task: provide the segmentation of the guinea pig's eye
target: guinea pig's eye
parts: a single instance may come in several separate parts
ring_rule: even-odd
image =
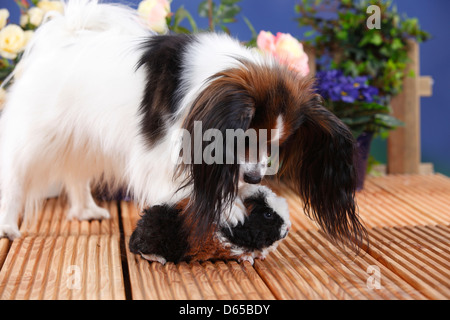
[[[264,214],[264,218],[269,219],[273,219],[273,213],[269,211],[270,212],[265,212]]]

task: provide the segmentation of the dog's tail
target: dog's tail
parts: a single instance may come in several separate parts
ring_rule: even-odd
[[[40,52],[43,57],[55,46],[69,46],[74,42],[76,38],[81,37],[86,34],[101,33],[104,37],[108,32],[113,36],[127,35],[138,37],[148,35],[150,32],[145,23],[135,9],[119,4],[105,4],[101,3],[97,0],[65,0],[63,3],[63,13],[55,11],[49,11],[45,16],[42,23],[28,42],[20,62],[9,79],[20,76],[22,70],[28,67],[29,57],[35,53]]]
[[[140,18],[136,10],[126,6],[118,4],[99,4],[97,0],[66,0],[64,8],[65,27],[69,31],[75,32],[84,31],[104,31],[113,30],[119,32],[135,34],[143,31],[148,32],[145,22]]]

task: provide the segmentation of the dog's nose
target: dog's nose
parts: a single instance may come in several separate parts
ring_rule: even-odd
[[[247,174],[244,174],[243,178],[246,183],[253,184],[257,184],[261,182],[261,176],[258,174],[254,175],[250,174],[245,173]]]

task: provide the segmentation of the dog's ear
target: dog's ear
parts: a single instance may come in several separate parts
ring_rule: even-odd
[[[235,135],[227,134],[231,128],[232,132],[241,129],[243,133],[248,129],[254,115],[254,102],[249,93],[245,89],[240,80],[223,73],[216,75],[199,95],[192,105],[191,110],[183,125],[184,129],[188,130],[191,136],[191,164],[183,164],[179,167],[187,174],[188,178],[184,186],[190,185],[194,188],[190,203],[185,213],[185,227],[191,231],[191,241],[203,240],[209,234],[215,230],[221,214],[225,213],[237,195],[239,178],[239,163],[236,151],[237,139]],[[199,134],[205,139],[200,141]]]
[[[294,131],[280,149],[281,167],[279,172],[290,180],[304,202],[305,213],[315,220],[319,225],[332,239],[348,244],[357,250],[367,238],[367,232],[359,219],[355,199],[356,180],[355,159],[355,141],[351,132],[346,125],[322,105],[322,99],[319,95],[311,93],[310,98],[299,109],[295,118]]]

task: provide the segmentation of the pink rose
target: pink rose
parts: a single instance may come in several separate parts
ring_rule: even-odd
[[[265,52],[272,54],[279,62],[287,66],[294,71],[299,72],[302,76],[306,76],[309,72],[308,57],[303,49],[303,45],[296,39],[289,34],[283,33],[279,33],[275,36],[269,32],[261,31],[257,38],[257,44],[258,48]]]
[[[260,32],[257,38],[257,46],[262,50],[273,54],[275,51],[275,38],[273,34],[269,32],[264,31],[260,31]]]

